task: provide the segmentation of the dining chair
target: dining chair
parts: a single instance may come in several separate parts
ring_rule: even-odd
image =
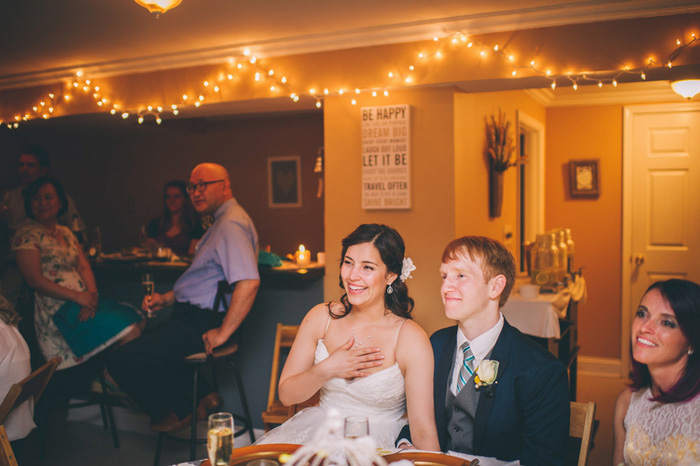
[[[12,449],[11,445],[7,436],[6,431],[4,426],[0,424],[0,466],[18,466],[18,463]]]
[[[578,455],[578,466],[586,466],[587,460],[593,437],[593,425],[595,416],[596,404],[592,402],[570,402],[570,436],[581,440]]]
[[[60,358],[56,357],[51,359],[38,369],[22,380],[17,383],[12,385],[0,406],[0,424],[3,424],[10,412],[15,408],[23,403],[31,397],[33,398],[35,405],[42,394],[49,380],[52,376],[57,366],[60,362]]]
[[[279,399],[277,391],[279,376],[281,371],[280,364],[282,353],[288,354],[299,328],[299,325],[286,325],[279,323],[277,325],[272,364],[267,409],[261,414],[266,432],[272,429],[275,425],[283,423],[304,407],[311,406],[318,404],[319,395],[318,392],[310,399],[304,403],[287,406],[283,405]]]
[[[252,421],[243,385],[241,373],[236,360],[239,345],[234,341],[230,341],[214,349],[211,355],[204,352],[189,355],[182,360],[185,364],[193,367],[193,391],[190,432],[189,438],[183,438],[164,432],[159,432],[154,460],[154,466],[159,466],[162,443],[165,438],[181,443],[190,443],[190,462],[195,460],[196,444],[206,444],[207,440],[197,438],[197,412],[198,398],[197,393],[198,379],[202,370],[209,368],[214,388],[218,390],[216,363],[222,361],[226,362],[232,367],[238,390],[240,401],[243,411],[243,415],[234,414],[236,425],[242,427],[235,432],[235,437],[248,433],[250,438],[250,442],[254,443],[255,439]],[[227,281],[219,281],[217,288],[212,315],[222,306],[226,310],[228,306],[226,297],[232,291]]]

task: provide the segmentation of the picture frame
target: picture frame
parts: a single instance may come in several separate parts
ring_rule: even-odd
[[[270,208],[297,208],[302,206],[301,195],[301,163],[300,156],[280,156],[278,157],[268,157],[268,196]]]
[[[571,197],[598,197],[600,193],[599,159],[590,159],[586,160],[569,160],[569,184]]]

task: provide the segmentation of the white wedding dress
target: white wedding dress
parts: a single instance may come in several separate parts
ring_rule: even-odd
[[[314,436],[318,428],[324,425],[327,412],[331,409],[337,409],[343,416],[366,416],[369,421],[370,436],[374,438],[379,448],[393,449],[397,437],[400,431],[407,422],[404,377],[396,362],[392,366],[363,378],[350,381],[340,378],[332,378],[320,390],[320,405],[304,409],[280,426],[272,430],[259,439],[256,444],[284,443],[301,444],[308,443]],[[318,364],[330,355],[322,339],[318,340],[313,364]]]

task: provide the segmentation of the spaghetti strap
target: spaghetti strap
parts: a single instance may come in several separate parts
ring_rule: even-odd
[[[328,330],[331,319],[331,315],[329,313],[329,316],[327,324],[325,329],[323,337],[324,335],[324,338]]]
[[[397,329],[395,341],[395,352],[398,344],[398,339],[400,331],[406,319],[404,318],[399,326],[399,328]]]

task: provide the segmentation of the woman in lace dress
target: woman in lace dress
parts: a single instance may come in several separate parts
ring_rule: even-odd
[[[414,268],[410,259],[404,259],[405,244],[397,231],[384,225],[366,224],[359,227],[342,241],[340,285],[346,291],[339,301],[316,305],[304,318],[281,375],[278,393],[281,401],[287,405],[298,404],[307,400],[320,390],[320,405],[304,409],[282,425],[263,436],[257,443],[308,443],[322,424],[329,409],[337,409],[343,416],[358,415],[368,417],[370,433],[380,448],[391,449],[401,428],[408,422],[415,445],[418,449],[439,450],[434,418],[432,387],[433,355],[427,335],[410,317],[413,306],[405,282]]]
[[[613,465],[700,465],[700,368],[698,352],[700,345],[700,285],[686,280],[671,279],[652,284],[642,299],[632,323],[632,361],[633,373],[631,386],[621,392],[617,399],[614,414],[614,432]]]

